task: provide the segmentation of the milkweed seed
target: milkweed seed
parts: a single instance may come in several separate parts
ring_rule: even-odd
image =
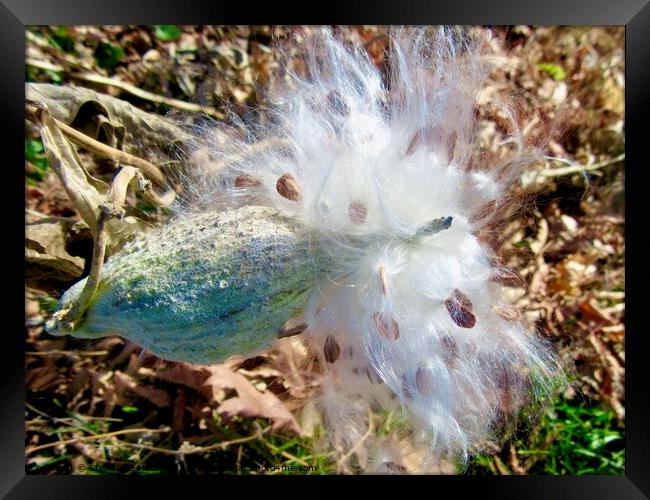
[[[412,399],[412,394],[409,388],[407,380],[405,375],[402,375],[402,385],[401,383],[402,393],[405,399]]]
[[[474,328],[477,319],[471,311],[472,305],[471,301],[461,292],[455,289],[451,296],[444,302],[444,303],[451,318],[457,326],[464,328]]]
[[[330,363],[334,363],[339,357],[340,353],[340,347],[334,337],[330,335],[326,338],[324,346],[324,354],[326,361]]]
[[[358,201],[354,201],[349,204],[348,209],[348,214],[352,222],[358,225],[364,224],[367,216],[367,208],[364,203]]]
[[[327,102],[331,109],[337,113],[342,116],[347,116],[350,110],[348,105],[345,102],[338,91],[332,90],[327,96]]]
[[[388,283],[386,274],[384,266],[380,266],[379,269],[379,280],[381,287],[381,288],[383,295],[387,295],[388,293]]]
[[[454,369],[456,366],[456,361],[458,357],[458,347],[454,339],[446,336],[441,339],[441,344],[443,349],[442,356],[445,363],[448,369]]]
[[[299,201],[301,198],[301,194],[296,180],[292,174],[287,173],[283,175],[277,180],[276,185],[276,189],[279,194],[286,199],[293,201]]]
[[[512,307],[498,306],[494,306],[495,312],[502,318],[508,321],[517,321],[522,319],[522,315],[519,311]]]
[[[513,404],[514,400],[512,396],[512,392],[511,382],[506,369],[502,367],[498,376],[497,381],[497,388],[499,391],[499,396],[502,410],[507,414],[511,412],[513,408]]]
[[[525,281],[521,275],[516,271],[510,268],[500,267],[494,270],[494,274],[490,277],[490,281],[493,282],[498,283],[506,287],[516,288],[524,286]]]
[[[458,136],[456,132],[455,131],[450,134],[450,135],[447,142],[447,150],[448,158],[447,156],[448,164],[452,164],[451,163],[454,157],[455,148]]]
[[[379,312],[375,312],[373,315],[373,319],[377,330],[381,335],[389,339],[392,337],[395,341],[399,338],[400,334],[399,327],[396,321]]]
[[[389,462],[383,462],[383,464],[389,472],[400,473],[406,473],[408,469],[404,466],[391,461],[387,461]]]
[[[365,370],[366,375],[369,381],[375,384],[383,384],[384,382],[383,380],[375,368],[371,367],[367,367]]]
[[[301,323],[293,327],[288,327],[286,325],[282,328],[278,334],[278,338],[282,338],[289,337],[301,334],[307,329],[308,325],[305,323]]]
[[[406,156],[410,156],[421,146],[426,146],[430,149],[441,143],[442,129],[440,125],[436,125],[434,126],[428,126],[420,128],[414,135],[410,142],[406,152]]]
[[[415,377],[417,390],[423,395],[429,393],[433,388],[433,377],[430,370],[423,367],[419,367],[417,371]]]
[[[457,289],[453,289],[451,298],[455,299],[457,302],[470,311],[473,309],[473,305],[471,301],[464,293]]]
[[[262,181],[255,177],[248,175],[240,175],[235,178],[234,183],[235,188],[247,188],[258,187],[262,185]]]

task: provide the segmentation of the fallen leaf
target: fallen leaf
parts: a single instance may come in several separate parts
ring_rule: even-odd
[[[162,408],[170,406],[171,402],[171,399],[168,393],[164,390],[156,388],[150,385],[142,385],[125,373],[118,371],[114,371],[114,378],[117,388],[122,388],[127,389],[148,400],[158,407]]]
[[[605,322],[609,324],[613,324],[614,322],[610,316],[603,310],[599,307],[595,299],[592,299],[588,301],[584,301],[579,304],[579,309],[582,313],[585,320],[593,320],[599,322]]]
[[[210,373],[205,367],[198,367],[183,363],[175,363],[172,367],[166,370],[157,372],[156,377],[167,382],[181,385],[195,390],[203,394],[208,398],[212,394],[209,387],[206,386],[206,380],[210,377]]]
[[[26,386],[30,391],[35,392],[45,391],[61,385],[61,374],[57,371],[48,366],[41,366],[41,367],[27,371],[26,376]]]
[[[172,120],[159,115],[143,111],[123,100],[85,88],[38,83],[26,83],[26,98],[45,103],[53,117],[65,123],[82,129],[94,138],[101,139],[101,133],[124,138],[124,151],[132,154],[145,153],[149,150],[160,150],[160,144],[183,144],[191,139],[190,135]],[[111,130],[106,128],[107,124],[105,120],[98,121],[93,118],[98,115],[106,117]]]
[[[237,396],[225,400],[217,409],[218,413],[228,419],[233,416],[256,417],[266,418],[272,421],[272,430],[287,429],[297,434],[302,435],[298,422],[281,401],[272,393],[268,391],[260,392],[241,374],[234,372],[224,365],[214,365],[209,368],[211,375],[205,383],[212,388],[216,397],[220,390],[233,389],[237,392]]]
[[[51,219],[43,219],[25,227],[25,279],[27,286],[49,291],[53,289],[63,289],[82,276],[84,268],[84,259],[79,257],[70,255],[66,248],[66,235],[75,221],[61,218],[53,218]]]

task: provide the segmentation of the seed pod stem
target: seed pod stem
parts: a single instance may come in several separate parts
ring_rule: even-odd
[[[108,221],[115,217],[121,218],[124,214],[123,206],[125,201],[128,186],[135,178],[138,183],[138,188],[143,191],[150,186],[136,167],[123,166],[113,180],[107,201],[100,208],[100,213],[97,221],[96,232],[94,240],[93,257],[90,272],[85,285],[78,298],[70,309],[65,310],[53,319],[64,324],[66,329],[73,330],[78,319],[82,316],[96,292],[100,282],[105,256],[106,245],[109,237],[108,228]],[[51,323],[50,327],[53,331],[57,329],[56,323]]]

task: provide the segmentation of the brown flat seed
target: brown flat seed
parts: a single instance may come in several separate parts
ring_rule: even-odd
[[[501,267],[503,268],[496,268],[493,275],[490,277],[490,281],[493,282],[498,283],[506,287],[518,288],[525,286],[525,281],[519,273],[513,269],[509,268]]]
[[[405,154],[407,156],[412,155],[420,146],[426,146],[430,149],[441,143],[442,130],[440,125],[436,125],[434,126],[426,126],[419,129],[413,136]]]
[[[494,310],[499,316],[508,321],[517,321],[522,319],[521,313],[512,307],[498,306],[494,306]]]
[[[235,188],[247,188],[258,187],[262,185],[261,180],[257,178],[250,175],[240,175],[235,178],[234,183]]]
[[[337,113],[342,116],[347,116],[350,110],[348,105],[347,105],[338,91],[333,90],[328,93],[327,97],[327,101],[330,108]]]
[[[383,295],[387,295],[388,293],[388,283],[386,274],[384,266],[380,266],[379,269],[379,280],[381,288]]]
[[[279,194],[286,199],[293,201],[299,201],[301,197],[301,194],[296,180],[292,174],[287,173],[281,176],[276,183],[276,189]]]
[[[402,375],[402,385],[401,383],[402,388],[402,392],[403,396],[407,399],[412,399],[412,395],[405,375]]]
[[[399,327],[396,321],[379,312],[375,312],[373,315],[373,319],[377,330],[380,334],[389,339],[393,337],[394,341],[398,339],[400,334]]]
[[[358,225],[364,224],[367,216],[367,208],[365,204],[358,201],[354,201],[349,204],[348,209],[348,214],[352,222]]]
[[[447,160],[450,165],[454,157],[455,148],[458,136],[456,132],[455,131],[450,134],[450,135],[447,142],[447,153],[448,155]]]
[[[451,318],[457,326],[464,328],[473,328],[476,322],[476,318],[472,312],[461,304],[459,301],[452,296],[444,302]]]
[[[430,370],[420,366],[416,372],[415,380],[416,382],[416,387],[418,391],[422,394],[426,394],[430,392],[433,388],[433,377]]]
[[[324,354],[326,361],[330,363],[334,363],[339,357],[340,353],[340,347],[338,343],[333,336],[330,335],[326,338],[324,346]]]
[[[307,329],[308,325],[305,323],[301,323],[293,327],[286,327],[286,325],[280,330],[278,334],[278,338],[283,338],[298,335],[302,333]]]
[[[443,349],[442,357],[448,369],[454,369],[456,366],[456,361],[458,357],[458,348],[456,343],[454,339],[446,336],[441,339],[441,342]]]
[[[455,299],[462,306],[470,311],[473,309],[473,305],[471,301],[464,293],[457,289],[453,289],[451,298]]]
[[[375,384],[383,384],[384,382],[377,371],[372,367],[367,367],[365,370],[366,375],[369,381]]]
[[[400,473],[406,473],[408,469],[404,466],[391,461],[386,461],[388,462],[383,462],[384,465],[389,472]]]

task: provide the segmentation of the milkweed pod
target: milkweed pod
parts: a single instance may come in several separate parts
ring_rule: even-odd
[[[306,305],[312,288],[331,268],[330,258],[307,231],[292,218],[280,215],[270,208],[249,206],[238,209],[183,217],[129,244],[106,262],[98,289],[85,314],[72,331],[66,331],[62,322],[52,321],[47,325],[50,333],[88,338],[95,338],[113,334],[130,340],[165,359],[198,363],[216,363],[234,355],[252,354],[268,346],[288,319],[300,313]],[[70,308],[86,284],[83,279],[64,294],[57,309],[63,311]]]

